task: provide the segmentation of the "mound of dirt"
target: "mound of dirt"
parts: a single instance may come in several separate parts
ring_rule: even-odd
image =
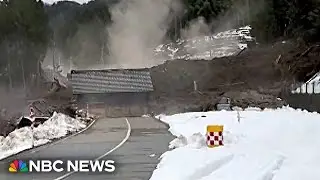
[[[264,108],[272,108],[279,107],[285,104],[284,101],[277,99],[283,89],[288,86],[291,82],[284,78],[278,68],[274,63],[281,54],[287,54],[295,48],[294,43],[286,42],[274,44],[270,46],[263,46],[257,47],[243,51],[240,55],[209,60],[174,60],[168,61],[161,65],[151,68],[151,74],[155,90],[152,95],[154,103],[159,106],[165,104],[166,108],[171,107],[175,104],[179,105],[180,112],[186,109],[193,109],[197,111],[203,111],[213,109],[220,99],[225,96],[229,96],[232,100],[232,105],[236,106],[245,107],[252,106]]]
[[[236,91],[253,90],[258,90],[262,89],[270,91],[277,89],[274,93],[276,94],[280,92],[281,85],[283,85],[281,76],[275,67],[273,63],[279,55],[288,52],[292,46],[291,44],[277,44],[277,45],[266,47],[259,47],[244,52],[238,56],[227,57],[214,59],[209,61],[205,60],[173,60],[152,68],[151,73],[155,89],[155,94],[158,95],[164,94],[167,96],[179,96],[179,94],[194,92],[194,81],[196,82],[198,90],[202,92],[210,91],[221,92]]]
[[[231,103],[232,106],[235,106],[243,108],[250,107],[258,107],[263,109],[266,108],[275,108],[283,106],[287,104],[282,100],[281,99],[276,97],[276,96],[266,94],[262,94],[258,92],[253,90],[248,90],[250,91],[238,92],[229,92],[224,94],[223,96],[228,97],[232,100]]]
[[[76,114],[76,109],[73,105],[75,104],[71,103],[71,98],[70,101],[56,100],[55,100],[47,98],[45,99],[43,99],[37,100],[28,105],[34,109],[35,116],[40,117],[48,117],[52,116],[54,112],[62,113],[72,117],[75,118]]]

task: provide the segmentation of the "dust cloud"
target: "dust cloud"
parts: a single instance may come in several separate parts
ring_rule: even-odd
[[[232,5],[229,9],[222,13],[216,18],[211,20],[207,23],[203,17],[199,17],[191,21],[188,26],[181,30],[181,35],[183,39],[191,39],[204,38],[204,36],[211,36],[221,32],[240,27],[249,25],[248,22],[251,22],[251,18],[258,14],[260,12],[264,10],[265,4],[265,0],[258,0],[249,4],[249,1],[234,1]],[[194,43],[194,41],[190,41],[186,42],[185,46],[184,51],[190,54],[194,54],[194,52],[203,52],[207,50],[214,49],[215,47],[219,47],[231,45],[236,45],[239,43],[238,39],[226,38],[221,39],[210,40],[206,42],[198,43]]]
[[[200,37],[211,35],[211,30],[210,25],[206,23],[204,18],[202,17],[198,17],[198,18],[191,21],[189,25],[183,29],[181,29],[181,38],[187,40],[196,39]],[[186,41],[183,48],[184,51],[191,55],[195,55],[196,53],[203,52],[209,49],[212,44],[204,43],[205,42],[199,43],[194,43],[194,41]]]
[[[160,58],[154,59],[154,48],[166,41],[166,36],[174,17],[180,15],[186,10],[183,4],[180,0],[122,0],[110,8],[112,23],[105,28],[105,33],[101,35],[101,38],[105,38],[107,43],[105,49],[109,49],[103,56],[103,62],[99,61],[101,54],[101,45],[96,43],[97,39],[91,37],[85,25],[79,29],[79,31],[69,42],[72,50],[79,53],[73,60],[62,60],[63,70],[64,74],[71,69],[98,69],[121,68],[141,68],[154,66],[163,62]],[[181,39],[193,39],[198,37],[209,36],[215,33],[248,24],[243,23],[247,20],[248,16],[252,16],[263,9],[263,0],[260,0],[252,4],[250,9],[248,5],[236,1],[231,8],[222,14],[216,19],[212,19],[209,23],[205,22],[204,18],[200,17],[191,21],[188,26],[181,30]],[[217,42],[213,41],[208,44],[195,44],[191,41],[186,43],[193,43],[189,46],[182,47],[183,51],[192,54],[192,52],[202,52],[213,46],[223,44],[234,44],[238,43],[225,39],[229,42]],[[52,57],[50,54],[47,62],[46,60],[46,66],[52,64]],[[192,47],[190,50],[184,47]]]
[[[181,35],[183,39],[189,39],[198,36],[202,36],[210,34],[210,28],[209,24],[206,23],[204,18],[202,17],[198,17],[198,18],[191,21],[189,26],[188,27],[181,30]]]
[[[113,67],[120,66],[117,68],[133,68],[150,67],[160,62],[153,61],[153,51],[155,47],[162,43],[165,38],[170,23],[175,14],[181,12],[182,6],[178,0],[149,0],[145,1],[141,0],[123,0],[113,8],[111,10],[113,24],[107,28],[109,40],[108,40],[110,52],[110,56],[108,57],[108,61]]]

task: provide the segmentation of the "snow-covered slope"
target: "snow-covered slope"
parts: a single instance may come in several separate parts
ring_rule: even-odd
[[[211,59],[217,57],[231,56],[235,54],[243,49],[247,47],[247,42],[255,40],[250,35],[251,26],[247,26],[238,29],[234,29],[218,33],[214,35],[210,36],[205,36],[195,37],[191,39],[184,40],[180,39],[173,43],[163,44],[160,45],[154,50],[156,58],[171,59]]]
[[[297,110],[292,109],[288,107],[283,107],[285,108],[273,110],[268,109],[263,111],[255,109],[250,109],[239,112],[240,118],[240,124],[238,121],[238,113],[234,111],[204,112],[179,114],[171,116],[160,116],[161,120],[169,124],[171,133],[179,138],[172,141],[170,146],[177,148],[163,154],[161,161],[156,169],[153,173],[151,180],[238,180],[298,180],[306,179],[311,180],[318,180],[320,176],[319,166],[320,168],[320,114]],[[225,146],[216,148],[208,148],[205,144],[205,140],[206,126],[211,124],[219,124],[224,125],[224,140]]]

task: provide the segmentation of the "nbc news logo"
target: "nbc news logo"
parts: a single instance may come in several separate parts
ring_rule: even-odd
[[[72,160],[74,161],[69,160],[65,161],[59,160],[29,160],[28,162],[21,160],[15,160],[9,165],[9,169],[8,169],[10,173],[15,173],[38,172],[43,172],[47,173],[52,172],[106,172],[110,173],[115,171],[115,164],[114,166],[115,161],[111,160]]]
[[[25,162],[21,160],[14,160],[11,164],[10,162],[9,168],[9,172],[13,173],[20,172],[29,172],[29,168],[27,166],[26,162]]]

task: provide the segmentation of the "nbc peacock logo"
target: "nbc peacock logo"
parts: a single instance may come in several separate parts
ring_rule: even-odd
[[[22,172],[29,172],[29,168],[27,166],[26,162],[25,162],[21,160],[14,160],[11,164],[10,162],[9,168],[9,172],[13,173]]]

